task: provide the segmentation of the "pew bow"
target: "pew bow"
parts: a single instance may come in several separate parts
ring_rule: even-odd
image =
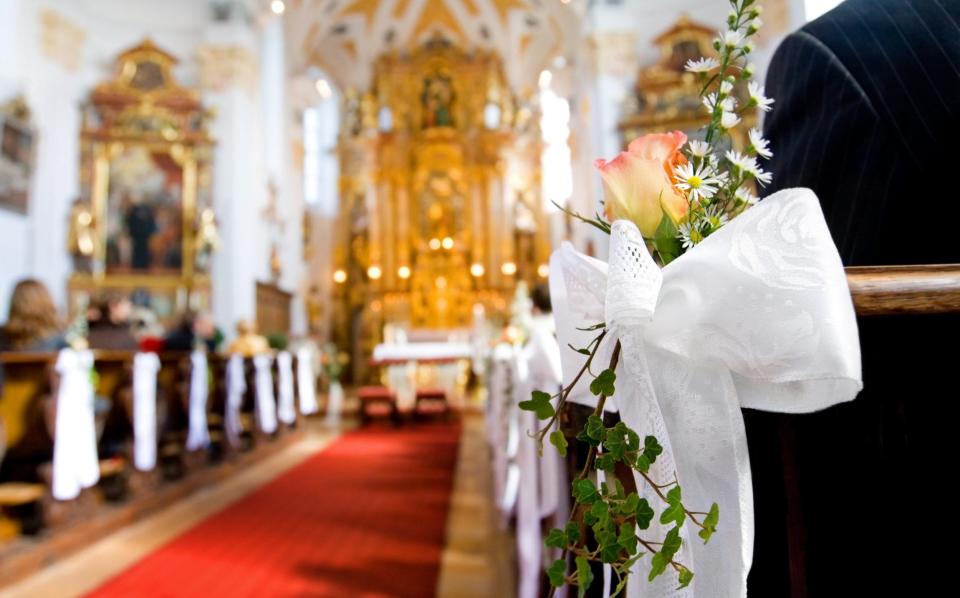
[[[244,394],[247,389],[244,367],[244,357],[239,354],[234,354],[229,357],[226,370],[227,384],[227,392],[224,421],[226,436],[231,446],[236,447],[240,445],[240,436],[242,432],[242,426],[240,416],[240,411]]]
[[[285,424],[292,425],[296,420],[295,396],[294,375],[292,366],[293,362],[292,355],[287,351],[282,351],[277,354],[277,360],[278,382],[277,386],[278,392],[278,402],[277,415],[279,420]]]
[[[209,377],[207,357],[205,352],[195,349],[190,355],[191,365],[189,396],[189,426],[186,447],[188,451],[195,451],[207,447],[210,441],[207,418],[207,403],[209,391]]]
[[[133,370],[134,466],[141,471],[150,471],[155,467],[157,450],[157,374],[161,366],[159,358],[154,352],[141,352],[134,355]]]
[[[576,252],[567,242],[553,254],[550,266],[551,289],[560,344],[583,348],[597,333],[579,330],[604,321],[608,330],[593,364],[604,368],[617,340],[622,346],[614,399],[622,420],[642,436],[655,434],[665,450],[650,470],[650,478],[662,484],[678,479],[688,509],[705,512],[714,501],[720,505],[720,526],[706,547],[688,521],[681,529],[683,547],[675,559],[696,572],[692,585],[677,591],[675,578],[666,574],[646,583],[650,558],[640,559],[634,569],[638,579],[628,584],[628,596],[745,597],[746,577],[752,561],[753,513],[751,476],[741,407],[788,413],[811,412],[853,399],[862,387],[857,327],[845,275],[815,195],[809,189],[789,189],[776,193],[747,211],[661,270],[654,262],[637,227],[622,219],[612,223],[609,264]],[[587,358],[575,351],[563,350],[563,378],[568,384]],[[643,479],[635,474],[638,489],[653,504],[661,504]],[[573,392],[578,403],[590,400],[584,383]],[[649,537],[662,537],[668,530],[654,520]]]
[[[260,354],[253,357],[255,373],[255,396],[257,412],[257,417],[261,431],[266,434],[273,434],[277,429],[277,411],[271,367],[273,362],[273,356],[268,354]]]
[[[95,398],[91,377],[94,360],[92,352],[87,350],[80,351],[68,348],[60,351],[55,368],[60,377],[57,391],[52,472],[52,496],[58,500],[69,500],[77,497],[82,489],[94,486],[99,480],[99,466],[94,404]]]

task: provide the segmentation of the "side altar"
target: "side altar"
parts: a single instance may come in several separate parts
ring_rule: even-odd
[[[211,188],[212,142],[207,126],[210,115],[205,111],[195,91],[178,85],[171,71],[177,59],[147,40],[117,56],[115,77],[96,86],[83,110],[81,138],[81,195],[71,208],[69,248],[75,268],[69,282],[70,305],[74,310],[92,296],[104,293],[128,294],[166,320],[187,309],[206,310],[210,305],[210,259],[218,239]]]

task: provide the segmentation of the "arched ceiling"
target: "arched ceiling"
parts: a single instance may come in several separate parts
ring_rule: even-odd
[[[311,65],[321,68],[343,88],[363,89],[370,84],[376,59],[385,52],[411,50],[438,33],[462,48],[492,50],[503,56],[507,79],[516,91],[534,88],[539,72],[558,56],[570,57],[581,23],[582,2],[566,3],[560,0],[300,0],[292,2],[286,20],[289,58],[295,69],[305,69]]]

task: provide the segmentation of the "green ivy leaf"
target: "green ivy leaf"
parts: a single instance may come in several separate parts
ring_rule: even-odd
[[[567,547],[568,543],[565,531],[558,528],[552,528],[550,531],[545,541],[545,545],[552,548],[563,549]]]
[[[559,559],[554,561],[552,565],[548,568],[547,573],[551,586],[556,587],[562,587],[566,582],[566,564],[565,560]]]
[[[644,439],[644,449],[643,454],[648,460],[650,464],[654,463],[663,450],[656,437],[647,435]]]
[[[576,566],[578,590],[578,597],[583,598],[593,581],[593,574],[590,568],[589,562],[585,556],[578,556],[575,560]]]
[[[652,581],[664,572],[670,561],[671,560],[664,556],[662,552],[658,552],[653,555],[650,572],[648,577],[648,581]]]
[[[623,524],[620,528],[619,532],[618,543],[622,549],[626,551],[629,555],[633,555],[637,551],[638,543],[634,524],[629,522]]]
[[[549,438],[550,443],[556,447],[558,452],[561,457],[566,457],[568,444],[566,438],[560,430],[556,430],[550,433]]]
[[[682,503],[676,502],[677,503],[672,503],[661,513],[660,522],[662,524],[666,524],[671,522],[675,522],[677,526],[681,526],[683,524],[685,517],[684,509]]]
[[[693,572],[688,569],[684,567],[679,572],[679,589],[687,587],[691,583],[694,576]]]
[[[616,375],[613,370],[605,369],[591,382],[590,387],[591,393],[597,396],[611,397],[615,391],[615,385]]]
[[[645,452],[639,455],[636,460],[634,467],[639,471],[643,473],[649,473],[651,462],[647,456]]]
[[[640,499],[637,493],[631,492],[619,506],[618,509],[619,514],[624,515],[630,515],[635,513],[639,504]]]
[[[585,430],[587,436],[591,439],[599,441],[604,441],[606,434],[606,430],[604,427],[602,419],[596,415],[590,415],[587,420]]]
[[[642,530],[648,529],[652,520],[655,515],[655,513],[646,498],[640,498],[636,510],[636,515],[637,527]]]
[[[540,420],[545,420],[551,418],[555,413],[554,407],[551,403],[551,394],[541,391],[533,391],[532,396],[530,400],[520,402],[519,407],[524,410],[533,411]]]
[[[611,530],[607,530],[598,534],[598,542],[600,546],[600,557],[602,562],[607,563],[613,563],[619,560],[622,549],[617,534]]]
[[[705,544],[709,541],[712,536],[716,531],[716,528],[719,522],[719,508],[717,503],[713,503],[709,512],[703,523],[703,529],[701,529],[698,535],[703,539]]]
[[[587,355],[587,356],[591,355],[591,351],[587,348],[577,348],[573,346],[574,345],[568,343],[568,347],[574,351],[580,354]]]
[[[673,557],[679,550],[682,542],[679,533],[679,525],[670,529],[664,539],[660,553],[662,553],[671,561]]]
[[[580,538],[580,530],[579,525],[575,522],[568,522],[565,528],[565,533],[568,544],[577,542]]]
[[[573,496],[577,503],[588,505],[591,505],[600,498],[596,488],[591,480],[587,479],[578,479],[573,482]]]
[[[615,465],[615,461],[613,457],[610,453],[604,453],[596,458],[595,462],[596,468],[609,472],[613,472]]]
[[[668,503],[672,504],[676,503],[680,503],[682,499],[682,488],[678,485],[674,485],[671,489],[667,494],[667,499]]]
[[[619,479],[614,478],[615,488],[615,494],[618,499],[625,499],[626,497],[625,489]]]
[[[607,430],[607,436],[604,446],[607,451],[613,455],[614,460],[619,461],[624,459],[627,452],[636,451],[639,447],[639,435],[628,427],[624,422],[618,422],[614,427]]]

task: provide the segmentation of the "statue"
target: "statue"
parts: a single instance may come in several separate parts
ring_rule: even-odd
[[[219,239],[218,230],[214,213],[212,209],[206,208],[201,213],[195,239],[196,255],[196,269],[200,272],[208,272],[210,267],[212,254],[217,248],[219,244]]]
[[[92,259],[95,245],[94,240],[93,214],[88,203],[77,197],[73,202],[70,212],[67,244],[69,252],[72,258],[75,272],[82,272],[86,273],[91,271]]]
[[[453,126],[452,104],[454,99],[454,95],[451,78],[442,74],[434,74],[424,79],[424,88],[421,98],[423,106],[423,128],[444,127],[449,127]]]

